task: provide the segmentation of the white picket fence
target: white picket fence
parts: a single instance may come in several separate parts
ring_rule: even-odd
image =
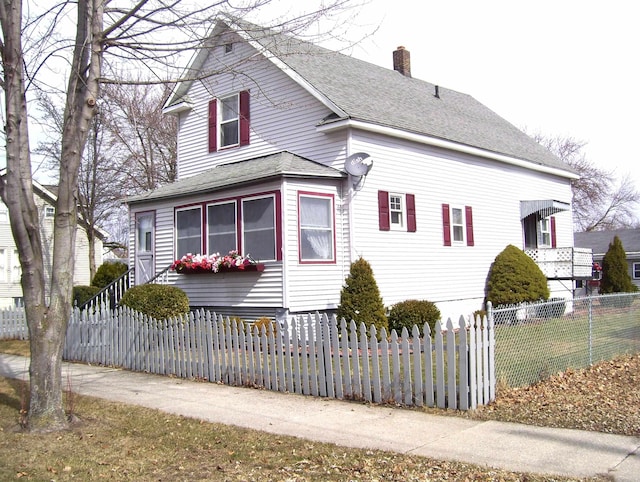
[[[276,327],[275,333],[262,332],[206,311],[195,312],[184,318],[162,321],[153,320],[124,308],[93,313],[75,310],[69,324],[63,356],[67,360],[121,367],[132,370],[186,378],[194,378],[231,385],[261,387],[271,390],[315,396],[414,406],[429,406],[465,410],[486,404],[495,399],[494,340],[493,325],[485,319],[449,321],[443,327],[439,321],[432,334],[427,324],[421,329],[415,325],[410,335],[405,328],[399,337],[394,330],[390,336],[383,330],[378,337],[374,326],[370,329],[320,314],[298,317]]]
[[[28,328],[26,322],[24,307],[12,307],[0,309],[0,340],[5,339],[13,339],[24,340],[28,339]]]

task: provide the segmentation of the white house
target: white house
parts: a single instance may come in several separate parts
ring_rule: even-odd
[[[193,307],[210,307],[219,313],[250,318],[336,309],[351,262],[361,256],[370,263],[386,306],[408,299],[426,299],[437,303],[443,314],[464,315],[483,307],[486,279],[495,256],[509,244],[526,249],[548,275],[553,296],[571,297],[578,268],[573,247],[570,182],[578,175],[542,146],[470,96],[411,77],[409,52],[401,47],[393,53],[393,69],[387,69],[246,23],[229,20],[217,22],[207,45],[194,57],[188,72],[198,72],[201,79],[179,83],[165,105],[165,113],[178,116],[178,181],[128,200],[131,218],[130,261],[136,272],[136,282],[141,284],[187,253],[224,253],[233,248],[262,262],[265,270],[188,275],[169,272],[168,281],[186,290]],[[591,256],[579,262],[591,276]]]
[[[17,249],[11,230],[7,206],[0,200],[0,308],[22,305],[21,268]],[[53,251],[53,225],[57,195],[56,186],[44,186],[34,181],[33,185],[34,195],[40,218],[41,233],[43,245],[44,263],[46,276],[47,290],[50,283]],[[76,239],[74,277],[74,285],[90,285],[89,246],[85,230],[80,219]],[[95,249],[96,265],[102,264],[102,243],[106,233],[98,232]]]

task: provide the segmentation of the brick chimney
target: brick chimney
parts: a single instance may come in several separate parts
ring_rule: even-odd
[[[393,68],[404,76],[411,77],[410,52],[406,50],[404,46],[399,46],[393,53]]]

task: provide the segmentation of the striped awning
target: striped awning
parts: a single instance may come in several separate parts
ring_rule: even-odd
[[[521,213],[521,220],[533,214],[538,214],[540,218],[545,218],[559,212],[570,210],[570,204],[565,202],[554,200],[528,200],[526,201],[520,201]]]

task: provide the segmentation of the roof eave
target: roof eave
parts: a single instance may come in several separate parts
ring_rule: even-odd
[[[135,196],[124,200],[123,203],[131,205],[167,199],[183,198],[186,196],[197,195],[245,185],[257,184],[271,180],[281,178],[314,179],[331,179],[340,180],[346,178],[347,174],[340,171],[335,171],[339,174],[310,174],[302,172],[296,172],[276,173],[250,179],[240,180],[216,187],[204,187],[187,192],[184,191],[155,197]]]
[[[544,173],[551,174],[570,179],[579,179],[579,175],[569,171],[540,164],[533,161],[525,160],[475,147],[425,135],[372,123],[350,119],[340,119],[315,126],[318,132],[326,133],[348,128],[357,129],[411,141],[497,161],[516,166]]]

